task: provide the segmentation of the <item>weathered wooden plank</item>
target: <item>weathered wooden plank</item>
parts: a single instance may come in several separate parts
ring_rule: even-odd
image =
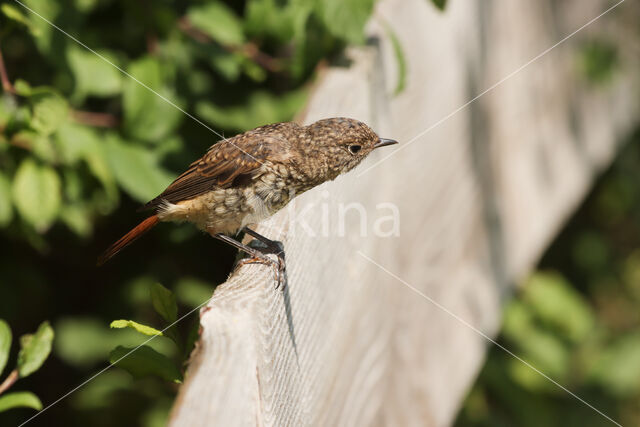
[[[380,134],[401,140],[400,151],[370,170],[365,170],[387,154],[380,152],[349,175],[304,194],[260,228],[260,232],[285,243],[289,284],[284,290],[274,287],[273,272],[266,266],[244,266],[219,287],[202,314],[202,335],[170,419],[173,426],[228,425],[449,425],[482,360],[487,341],[405,285],[410,285],[476,328],[493,336],[499,323],[500,305],[514,281],[526,274],[555,233],[586,192],[595,174],[610,161],[620,136],[628,130],[638,113],[638,74],[624,63],[634,64],[622,37],[624,4],[450,117],[446,116],[606,9],[608,1],[543,1],[449,2],[446,13],[440,14],[425,0],[385,0],[378,5],[376,16],[384,18],[399,36],[408,62],[407,89],[395,99],[388,95],[396,82],[396,62],[389,42],[374,18],[370,31],[382,40],[381,46],[349,51],[350,68],[332,68],[322,77],[305,113],[304,122],[337,115],[356,117],[372,124]],[[575,69],[580,42],[604,32],[620,48],[622,67],[609,87],[591,87]],[[378,223],[393,211],[385,202],[399,208],[399,236],[380,237],[375,224],[388,233],[390,223]],[[368,215],[362,234],[356,208],[339,211],[356,201]],[[434,124],[438,125],[412,143],[412,139]]]

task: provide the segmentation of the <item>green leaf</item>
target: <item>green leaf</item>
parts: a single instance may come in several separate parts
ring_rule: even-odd
[[[391,42],[397,66],[397,82],[394,91],[394,96],[400,94],[404,90],[406,85],[407,65],[405,54],[401,44],[394,30],[385,22],[384,27]]]
[[[90,235],[93,225],[91,219],[91,214],[88,207],[82,204],[77,203],[75,204],[66,204],[62,206],[59,215],[60,220],[79,236],[86,237]]]
[[[161,331],[149,326],[141,324],[131,320],[114,320],[110,325],[111,328],[131,328],[145,335],[150,336],[163,336],[162,330]]]
[[[151,298],[154,309],[169,323],[174,323],[177,318],[178,309],[175,294],[160,284],[155,282],[151,287]],[[169,338],[182,350],[183,343],[177,328],[173,325],[165,331],[164,335]]]
[[[536,323],[534,313],[530,306],[516,299],[506,307],[504,316],[503,329],[504,336],[516,345],[521,356],[545,372],[559,378],[567,374],[570,364],[570,354],[568,348],[558,336],[540,328]],[[548,384],[544,381],[540,382],[525,369],[521,369],[516,366],[510,366],[509,371],[515,381],[532,390],[544,389]]]
[[[52,343],[54,336],[53,330],[46,320],[39,327],[35,334],[25,335],[21,337],[21,349],[18,355],[17,369],[20,377],[25,377],[38,370],[47,358],[51,350]]]
[[[69,122],[61,126],[55,136],[54,142],[56,146],[57,151],[62,162],[69,165],[74,165],[79,161],[83,160],[87,163],[89,170],[100,182],[105,190],[107,197],[100,196],[101,203],[106,202],[111,205],[118,200],[118,193],[116,182],[108,163],[106,150],[103,146],[103,140],[99,134],[93,128]],[[62,218],[66,223],[65,214],[69,215],[74,218],[66,218],[75,224],[72,228],[80,224],[81,220],[75,217],[78,212],[66,212],[61,214]],[[108,132],[105,136],[106,141],[110,138],[110,135]],[[106,213],[103,209],[100,213]]]
[[[100,4],[101,0],[75,0],[75,7],[80,11],[84,13],[90,12],[93,10]]]
[[[127,70],[133,77],[154,91],[154,93],[133,79],[125,79],[123,85],[123,96],[124,126],[127,133],[133,138],[151,142],[160,143],[162,139],[175,130],[182,120],[183,114],[180,110],[169,103],[171,102],[179,106],[179,101],[173,93],[165,86],[163,70],[170,67],[162,67],[156,58],[147,57],[133,62]],[[165,98],[161,98],[158,94]]]
[[[582,296],[576,291],[571,286],[560,274],[539,272],[531,276],[524,289],[524,299],[543,322],[559,331],[562,335],[575,342],[583,340],[592,330],[595,322],[594,315]]]
[[[607,240],[602,233],[591,230],[587,230],[581,232],[577,237],[573,245],[571,254],[576,264],[581,268],[593,275],[606,271],[609,266],[612,253],[612,249]]]
[[[56,22],[58,16],[61,10],[64,6],[59,2],[53,2],[49,0],[29,0],[24,2],[32,9],[36,11],[41,16],[36,16],[30,13],[28,16],[32,27],[31,32],[35,37],[35,42],[39,50],[45,55],[57,55],[58,50],[54,48],[56,41],[56,36],[58,30],[53,27],[49,22]]]
[[[24,135],[25,139],[30,138],[32,143],[31,148],[34,155],[39,159],[46,163],[53,163],[56,161],[57,157],[54,146],[50,137],[32,132],[26,131],[22,131],[24,132],[19,132],[15,135],[22,134],[32,133],[28,136]]]
[[[242,23],[231,8],[220,2],[217,1],[190,8],[187,14],[187,16],[192,25],[223,45],[238,45],[243,43],[245,39],[242,29]]]
[[[14,84],[14,88],[17,94],[23,96],[27,97],[31,95],[32,91],[32,89],[28,82],[25,81],[21,79],[16,79],[16,80]]]
[[[120,329],[111,329],[103,322],[91,317],[75,317],[73,318],[63,318],[55,324],[56,337],[54,347],[56,355],[70,365],[86,370],[98,363],[102,363],[112,349],[119,345],[134,347],[149,339],[130,328]],[[167,340],[159,340],[155,339],[147,343],[154,349],[164,354],[171,355],[175,354],[175,346]]]
[[[121,346],[116,347],[110,354],[109,362],[126,370],[136,378],[148,376],[156,376],[168,381],[178,383],[182,382],[182,376],[179,370],[171,360],[162,354],[154,350],[148,346],[144,345],[138,348],[129,348]]]
[[[66,164],[72,165],[84,158],[91,153],[97,151],[100,141],[96,131],[89,127],[70,122],[61,126],[55,136],[56,147],[62,161]]]
[[[432,2],[438,9],[442,11],[444,10],[446,6],[447,0],[432,0]]]
[[[13,217],[13,213],[11,195],[11,185],[8,179],[5,175],[0,172],[0,227],[4,226],[10,223]]]
[[[84,411],[91,410],[108,410],[113,408],[118,398],[124,394],[130,393],[136,386],[130,374],[123,370],[111,369],[98,376],[83,386],[81,392],[73,395],[71,404],[75,410],[80,410]],[[146,427],[142,423],[140,427]]]
[[[115,176],[116,180],[124,190],[134,198],[142,202],[146,202],[160,193],[172,180],[172,176],[163,170],[158,164],[157,160],[154,155],[147,150],[135,145],[128,144],[113,135],[108,137],[105,146],[107,159],[111,170]]]
[[[157,313],[159,313],[167,322],[172,323],[176,321],[178,308],[175,296],[170,290],[158,283],[154,283],[151,289],[151,297],[153,306]]]
[[[1,319],[0,320],[0,374],[2,374],[8,360],[12,339],[12,335],[11,330],[7,322]]]
[[[555,378],[562,379],[568,375],[571,364],[570,354],[568,348],[557,336],[538,329],[531,329],[525,337],[510,337],[518,346],[524,359],[530,361],[532,365],[537,367],[544,372]],[[528,384],[521,384],[525,386]]]
[[[5,16],[13,21],[21,24],[28,28],[31,33],[35,36],[37,36],[40,34],[38,28],[34,26],[24,13],[17,7],[10,4],[5,4],[0,5],[0,9]]]
[[[34,130],[43,135],[49,135],[56,131],[62,123],[64,123],[68,115],[68,105],[65,99],[53,93],[48,93],[35,96],[32,96],[33,108],[33,115],[31,121],[31,126]]]
[[[357,44],[362,44],[365,40],[364,27],[370,16],[373,10],[374,0],[326,0],[316,2],[316,11],[321,20],[331,34],[350,43]]]
[[[93,53],[75,46],[67,50],[67,58],[75,79],[75,88],[74,99],[82,99],[87,95],[93,95],[101,97],[106,97],[115,95],[121,92],[122,84],[122,75],[117,69]],[[117,63],[115,57],[108,52],[103,51],[97,52],[113,63]]]
[[[246,32],[250,37],[262,38],[266,36],[274,38],[284,44],[291,41],[300,25],[300,21],[306,21],[313,7],[312,2],[302,2],[298,1],[286,2],[279,2],[276,0],[250,0],[246,3],[244,24]]]
[[[615,341],[604,349],[601,354],[595,362],[590,373],[590,379],[599,384],[607,390],[616,395],[621,396],[635,396],[640,390],[640,333],[635,332],[623,336]]]
[[[21,10],[14,6],[9,4],[1,4],[0,9],[5,16],[13,21],[18,22],[26,26],[28,26],[30,23],[27,17],[23,14]]]
[[[194,308],[199,306],[210,299],[215,287],[208,283],[195,278],[186,277],[178,281],[175,286],[175,294],[178,300],[183,304]]]
[[[183,359],[188,359],[195,346],[196,343],[200,337],[201,326],[199,317],[196,316],[192,321],[187,333],[186,340],[184,347],[183,355]]]
[[[37,230],[42,232],[50,226],[57,216],[61,202],[61,185],[59,177],[51,167],[37,165],[32,159],[26,158],[20,165],[15,175],[12,189],[13,197],[16,207],[21,216],[29,223],[33,225]]]
[[[246,58],[242,58],[241,64],[244,72],[248,77],[257,82],[261,82],[265,80],[267,76],[266,70],[252,61]]]
[[[303,89],[280,95],[275,95],[262,91],[253,92],[249,97],[247,104],[239,106],[229,106],[223,107],[207,102],[202,102],[196,105],[196,112],[204,119],[216,126],[222,126],[242,131],[260,126],[266,123],[272,123],[289,120],[302,106],[306,98],[306,93]]]
[[[580,63],[582,70],[590,83],[599,84],[607,83],[614,75],[619,62],[619,54],[616,45],[610,43],[602,40],[592,40],[583,47],[581,53]]]
[[[10,409],[18,407],[26,407],[34,409],[38,411],[42,409],[42,404],[39,398],[34,394],[30,392],[21,391],[23,392],[15,392],[0,396],[0,413]]]
[[[239,54],[235,54],[226,52],[217,52],[214,54],[209,56],[209,61],[213,68],[227,80],[232,82],[237,80],[240,75],[242,63],[242,59]]]

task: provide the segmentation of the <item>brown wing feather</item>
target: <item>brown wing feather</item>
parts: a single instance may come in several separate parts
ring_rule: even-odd
[[[241,181],[250,182],[241,178],[252,178],[270,155],[282,149],[278,145],[283,143],[283,139],[277,135],[270,134],[269,130],[279,130],[285,123],[280,124],[259,128],[213,145],[203,157],[196,161],[158,196],[143,206],[142,210],[152,209],[157,207],[164,201],[175,203],[193,198],[208,192],[216,188],[227,188],[235,182]],[[285,125],[298,126],[291,123]]]

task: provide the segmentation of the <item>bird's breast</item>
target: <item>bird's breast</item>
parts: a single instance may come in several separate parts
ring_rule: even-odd
[[[192,199],[180,202],[176,204],[166,203],[161,207],[158,213],[161,219],[167,221],[185,221],[194,223],[197,227],[211,233],[220,233],[233,234],[246,225],[258,223],[269,217],[282,208],[295,196],[295,187],[287,175],[270,172],[259,175],[246,186],[221,189],[215,189]]]

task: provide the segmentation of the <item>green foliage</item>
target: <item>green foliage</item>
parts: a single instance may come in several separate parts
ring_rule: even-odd
[[[228,123],[228,125],[234,128],[253,128],[259,126],[264,123],[276,122],[282,120],[283,114],[292,116],[300,105],[306,94],[302,91],[294,91],[282,96],[277,97],[266,92],[258,91],[250,95],[246,105],[241,107],[232,107],[220,108],[211,103],[204,101],[196,105],[196,111],[200,117],[212,124],[222,122]]]
[[[572,288],[570,283],[557,273],[539,272],[530,277],[524,288],[522,299],[544,326],[559,331],[566,340],[576,342],[584,340],[593,329],[594,323],[594,314],[582,296]]]
[[[207,283],[195,278],[185,277],[178,281],[175,286],[175,291],[176,299],[188,307],[195,308],[200,306],[211,298],[212,294],[211,286]]]
[[[432,2],[438,9],[442,11],[444,10],[446,6],[447,0],[432,0]]]
[[[60,180],[54,169],[48,166],[37,164],[34,160],[26,158],[17,169],[14,179],[12,191],[17,210],[25,221],[31,224],[38,230],[46,230],[56,218],[60,208],[61,200],[61,185]]]
[[[604,40],[591,40],[589,43],[585,44],[581,51],[579,64],[582,71],[588,80],[596,84],[604,84],[611,80],[618,64],[618,53],[615,46]]]
[[[191,7],[187,12],[187,16],[193,25],[198,28],[211,37],[215,41],[224,45],[239,45],[245,41],[242,22],[235,12],[223,3],[218,1],[214,1],[205,4]]]
[[[178,319],[178,305],[176,297],[173,292],[158,283],[153,283],[150,287],[150,297],[153,308],[169,325],[162,330],[130,320],[116,320],[111,323],[111,328],[130,328],[144,335],[153,337],[146,340],[144,345],[133,348],[118,346],[110,353],[110,360],[112,364],[117,364],[137,378],[148,376],[155,376],[167,381],[182,382],[182,375],[178,366],[182,366],[193,348],[197,334],[197,322],[188,331],[186,337],[181,334],[175,324]],[[145,344],[152,342],[154,337],[165,337],[170,339],[175,345],[178,352],[178,365],[172,361],[171,357],[155,350]],[[182,281],[181,289],[193,287],[193,281]],[[208,296],[197,304],[198,307],[208,300]]]
[[[384,26],[387,33],[391,42],[394,54],[396,58],[397,70],[397,74],[398,74],[396,86],[394,90],[394,95],[400,94],[404,89],[406,85],[407,65],[406,58],[404,51],[400,42],[395,32],[389,25],[385,23]]]
[[[67,60],[74,77],[74,87],[72,97],[75,102],[79,102],[83,100],[88,96],[105,97],[116,96],[122,91],[123,77],[122,73],[110,64],[97,55],[78,46],[76,47],[70,47],[67,51]],[[98,51],[97,53],[112,63],[117,65],[118,61],[109,51]]]
[[[636,395],[640,390],[640,333],[636,332],[632,332],[618,337],[602,351],[593,364],[592,370],[589,373],[591,382],[599,385],[616,395],[623,397]]]
[[[20,407],[25,407],[34,409],[38,411],[42,409],[42,404],[39,398],[34,394],[30,392],[13,392],[0,396],[0,413],[10,409]]]
[[[330,33],[349,42],[359,44],[364,42],[364,35],[363,28],[371,13],[374,4],[374,0],[325,0],[316,2],[316,12],[322,21],[327,27]]]
[[[148,346],[144,345],[143,346],[134,348],[127,348],[119,346],[111,352],[109,359],[112,364],[116,364],[130,373],[137,378],[148,376],[156,376],[167,381],[178,383],[182,382],[182,375],[175,365],[170,359]]]
[[[171,80],[171,75],[157,58],[145,56],[130,64],[127,71],[132,77],[125,79],[123,93],[124,130],[128,136],[145,141],[160,143],[175,130],[183,118],[183,113],[171,103],[177,103],[176,95],[166,86]]]
[[[23,407],[41,410],[42,405],[38,397],[33,393],[24,391],[5,393],[18,380],[32,374],[40,368],[49,355],[54,334],[48,322],[44,321],[34,334],[23,335],[20,339],[21,348],[18,356],[16,366],[6,378],[0,382],[2,390],[0,390],[0,413],[15,408]],[[8,361],[12,340],[12,334],[11,329],[5,320],[0,319],[0,373],[1,375]]]
[[[12,335],[11,330],[8,324],[4,320],[0,319],[0,373],[1,375],[7,363],[9,356],[10,349],[12,341]]]
[[[37,26],[33,25],[31,21],[23,12],[23,11],[16,6],[9,4],[5,3],[0,6],[0,10],[8,19],[25,27],[31,32],[33,36],[40,36]]]
[[[162,190],[180,170],[220,136],[185,115],[180,109],[200,115],[218,134],[241,131],[267,123],[291,119],[303,104],[307,94],[306,85],[318,61],[336,54],[346,42],[363,43],[364,25],[370,15],[374,0],[288,1],[248,0],[243,8],[215,0],[199,2],[184,8],[156,4],[150,13],[137,4],[80,0],[72,8],[53,2],[31,0],[26,3],[44,18],[55,22],[96,51],[92,52],[61,34],[42,19],[16,4],[3,4],[0,9],[7,24],[0,35],[9,79],[14,83],[15,94],[4,93],[0,105],[0,152],[0,227],[6,229],[19,222],[18,233],[41,249],[47,247],[45,238],[40,237],[60,223],[80,237],[90,237],[100,216],[114,212],[122,191],[138,202],[145,202]],[[177,162],[166,155],[181,152]]]
[[[21,349],[18,355],[17,369],[20,377],[25,377],[31,374],[40,368],[51,352],[52,343],[54,336],[54,332],[48,322],[43,322],[35,333],[22,336],[20,339]]]
[[[160,284],[157,283],[152,286],[151,293],[151,298],[154,309],[168,322],[175,322],[177,318],[177,303],[175,297],[172,292]]]
[[[142,148],[125,142],[113,134],[105,142],[105,153],[107,161],[117,182],[131,197],[141,202],[147,201],[159,194],[171,181],[172,177],[158,165],[157,155]]]
[[[129,327],[145,335],[152,336],[162,336],[163,332],[149,326],[143,325],[134,321],[128,320],[114,320],[110,325],[111,328],[125,328]]]
[[[640,191],[636,183],[640,181],[640,139],[636,134],[568,227],[544,257],[540,269],[524,283],[520,293],[505,309],[502,333],[499,340],[504,346],[623,425],[639,425],[640,421],[637,410],[640,393],[640,319],[638,315],[640,303],[640,252],[636,249],[640,244]],[[509,425],[530,426],[599,425],[606,422],[595,413],[524,364],[496,348],[491,348],[487,361],[456,422],[456,426],[482,426]]]
[[[9,181],[5,175],[0,172],[0,227],[5,226],[11,222],[13,215],[12,204],[11,185]]]
[[[73,318],[63,318],[55,324],[56,330],[56,337],[54,349],[57,356],[67,364],[73,366],[79,366],[86,369],[96,366],[105,361],[110,351],[117,346],[134,347],[144,342],[148,337],[131,328],[121,329],[110,329],[108,325],[90,317],[75,317]],[[175,355],[175,346],[169,341],[165,339],[154,339],[147,344],[155,349],[154,350],[171,356]]]

